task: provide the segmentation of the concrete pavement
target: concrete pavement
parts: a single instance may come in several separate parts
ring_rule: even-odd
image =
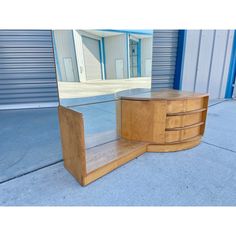
[[[236,128],[235,124],[236,118],[236,100],[220,102],[214,100],[209,109],[207,121],[206,132],[203,141],[198,147],[184,151],[172,153],[146,153],[135,160],[121,167],[86,187],[81,187],[74,179],[64,168],[62,162],[46,167],[10,181],[0,184],[0,205],[80,205],[85,206],[106,205],[115,205],[161,206],[190,205],[196,206],[209,205],[236,205]],[[47,148],[47,141],[38,148],[39,156],[45,155]],[[115,104],[111,104],[98,108],[107,110],[106,113],[112,113]],[[98,107],[93,107],[92,111],[86,110],[88,118]],[[95,131],[99,133],[99,127],[90,127],[91,133]],[[60,155],[56,148],[50,151],[59,157]],[[92,115],[91,124],[97,119],[99,124],[100,119]],[[114,116],[113,115],[107,120],[107,124],[113,121]],[[6,127],[4,132],[9,132],[7,127],[10,123],[6,122]],[[107,126],[109,131],[115,127]],[[7,155],[0,159],[2,160],[6,159]],[[16,121],[12,117],[11,123]]]

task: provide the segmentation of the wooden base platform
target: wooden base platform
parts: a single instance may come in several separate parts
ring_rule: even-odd
[[[194,147],[200,144],[201,140],[201,138],[200,136],[197,138],[193,139],[189,141],[178,143],[166,144],[160,145],[162,144],[149,144],[147,147],[147,152],[174,152],[189,149]]]
[[[83,180],[84,185],[86,185],[117,168],[135,158],[146,152],[147,144],[142,142],[136,142],[124,140],[120,139],[115,141],[98,146],[87,150],[86,161],[87,174]]]

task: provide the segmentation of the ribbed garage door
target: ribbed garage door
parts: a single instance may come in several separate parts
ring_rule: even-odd
[[[152,87],[153,89],[164,88],[173,88],[174,83],[175,71],[176,60],[178,43],[178,30],[154,30],[153,35],[153,45],[152,68]]]
[[[52,35],[50,30],[0,30],[0,109],[22,108],[33,107],[43,107],[58,106],[58,96],[53,49]]]
[[[101,80],[102,78],[101,70],[100,57],[99,41],[95,39],[90,38],[83,36],[82,35],[83,47],[84,60],[85,66],[86,76],[86,80]]]

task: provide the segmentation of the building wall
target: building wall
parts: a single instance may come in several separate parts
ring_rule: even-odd
[[[84,61],[85,65],[86,73],[86,80],[100,80],[102,79],[101,66],[101,58],[100,42],[99,40],[88,37],[82,36],[83,48]]]
[[[58,77],[60,81],[72,82],[79,81],[79,76],[78,72],[76,55],[75,51],[73,35],[73,31],[71,30],[55,30],[54,33],[54,40],[56,49],[56,53],[58,62],[57,65],[57,77]]]
[[[229,66],[230,62],[232,45],[234,32],[233,30],[188,30],[186,36],[185,51],[184,56],[182,78],[182,90],[186,90],[200,92],[207,92],[210,94],[210,98],[224,98],[228,76]]]
[[[95,75],[96,78],[100,80],[104,75],[104,67],[103,63],[101,64],[100,60],[100,56],[93,55],[92,47],[91,49],[85,42],[87,37],[88,41],[90,40],[88,39],[96,40],[100,45],[99,47],[101,48],[101,42],[102,38],[96,35],[92,34],[88,31],[84,30],[74,30],[74,40],[77,59],[78,69],[79,74],[80,82],[84,82],[95,78],[93,77],[95,76],[91,76],[91,73]],[[91,57],[92,61],[89,61],[90,66],[88,66],[88,61],[86,61],[86,56],[85,51],[87,51]],[[94,63],[94,68],[91,68],[92,67]],[[98,69],[98,63],[100,64]],[[97,69],[97,72],[93,71]]]
[[[149,71],[146,71],[146,63],[148,63],[147,61],[148,59],[151,64],[152,60],[152,37],[148,38],[143,38],[141,41],[141,75],[142,77],[146,77],[151,76],[151,66]]]
[[[83,46],[82,37],[78,30],[74,30],[73,32],[74,36],[75,50],[77,62],[78,67],[79,79],[80,82],[85,82],[86,80],[86,73],[84,60],[83,51]]]
[[[104,41],[105,45],[105,49],[106,67],[106,79],[116,79],[116,60],[118,59],[123,60],[124,65],[123,70],[124,74],[124,78],[128,78],[127,71],[127,53],[126,36],[127,35],[123,34],[121,35],[120,35],[105,37]]]

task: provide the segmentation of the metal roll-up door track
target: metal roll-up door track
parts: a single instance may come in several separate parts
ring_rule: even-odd
[[[0,110],[5,109],[33,108],[42,107],[54,107],[58,105],[58,93],[56,77],[55,64],[53,49],[52,30],[0,30]]]

